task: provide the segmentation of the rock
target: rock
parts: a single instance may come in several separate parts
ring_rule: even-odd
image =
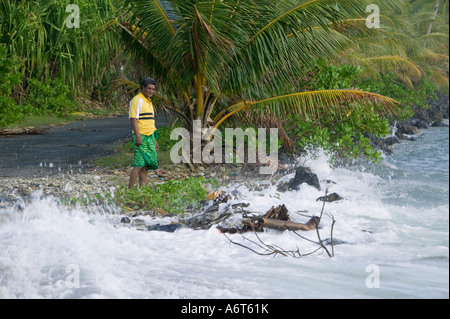
[[[398,131],[399,132],[403,134],[412,135],[419,134],[419,130],[417,127],[410,125],[406,125],[401,123],[397,125]]]
[[[294,177],[289,183],[289,189],[292,190],[299,190],[302,183],[305,183],[316,188],[316,189],[320,190],[320,184],[317,175],[312,172],[310,168],[301,166],[296,169],[296,173]]]
[[[413,106],[412,111],[413,109],[414,114],[412,117],[402,121],[397,126],[401,133],[406,134],[417,134],[419,129],[426,129],[431,126],[435,127],[438,126],[448,126],[442,121],[444,118],[449,119],[449,100],[447,96],[442,95],[438,93],[436,100],[429,99],[427,102],[430,107],[424,108]]]
[[[389,147],[385,142],[383,138],[376,137],[374,134],[367,134],[366,132],[365,136],[368,138],[369,138],[371,146],[376,149],[379,150],[380,150],[387,155],[391,155],[393,152],[390,145]]]
[[[400,143],[400,139],[398,137],[394,136],[391,136],[384,138],[383,141],[387,146],[391,146],[395,144]]]
[[[333,193],[331,194],[317,198],[316,202],[317,201],[333,202],[336,201],[342,200],[345,198],[343,198],[339,195],[337,193]]]
[[[403,126],[410,127],[412,126],[418,129],[426,129],[430,126],[429,125],[431,122],[429,118],[419,115],[419,113],[417,113],[412,117],[407,119],[400,122],[398,126]]]
[[[449,127],[449,125],[441,121],[440,122],[438,121],[434,122],[430,125],[433,127]]]
[[[234,196],[235,199],[238,198],[242,197],[242,193],[238,190],[233,190],[232,192],[231,190],[231,195]]]
[[[335,245],[350,244],[349,242],[335,238],[333,238],[333,241],[331,238],[327,238],[321,241],[325,245],[331,245],[331,244]]]
[[[215,200],[213,204],[209,207],[204,210],[184,219],[182,222],[188,227],[195,229],[209,229],[213,225],[218,224],[232,216],[236,213],[242,214],[247,212],[243,208],[250,206],[248,203],[238,203],[234,204],[226,203],[226,201]],[[229,195],[225,196],[228,197]]]
[[[161,216],[166,216],[171,214],[162,208],[157,208],[156,210],[157,214],[159,214]]]
[[[176,232],[174,231],[180,228],[184,226],[181,224],[173,224],[163,225],[158,224],[154,225],[150,225],[145,228],[149,231],[157,231],[172,232]]]
[[[440,104],[433,101],[429,101],[430,108],[423,108],[413,107],[414,115],[410,120],[411,125],[417,126],[419,128],[423,128],[418,126],[420,126],[424,123],[429,124],[436,121],[442,121],[444,114],[443,104]]]
[[[141,219],[136,218],[131,221],[131,224],[136,227],[142,227],[146,226],[145,221]]]
[[[131,222],[131,219],[128,217],[126,216],[121,219],[121,223],[127,223],[127,224]]]
[[[412,141],[416,141],[416,137],[407,135],[416,135],[420,133],[420,129],[426,129],[431,126],[434,127],[448,127],[448,125],[442,121],[449,118],[449,100],[447,96],[444,96],[437,93],[438,99],[436,100],[428,100],[429,107],[425,108],[421,108],[413,106],[412,108],[414,115],[407,119],[400,122],[391,123],[391,131],[395,137],[391,136],[384,138],[379,138],[367,133],[365,135],[369,140],[373,148],[383,151],[387,155],[393,154],[392,148],[394,144],[398,143],[403,140]]]
[[[289,184],[291,183],[287,182],[279,182],[277,185],[277,191],[280,192],[284,193],[285,192],[289,190]]]
[[[396,137],[400,140],[415,141],[415,138],[411,136],[412,137],[409,137],[405,135],[404,134],[397,131],[395,134]]]

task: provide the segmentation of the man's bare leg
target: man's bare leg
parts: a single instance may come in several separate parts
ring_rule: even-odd
[[[140,174],[140,170],[141,172],[142,167],[134,167],[131,172],[130,174],[129,183],[129,189],[133,189],[137,180],[137,179]]]
[[[149,168],[150,167],[146,166],[142,168],[139,173],[139,181],[140,187],[145,186],[147,183],[148,171],[149,173]]]

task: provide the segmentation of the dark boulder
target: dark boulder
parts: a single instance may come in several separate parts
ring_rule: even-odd
[[[449,125],[441,121],[442,122],[435,121],[437,122],[434,122],[430,125],[433,127],[449,127]]]
[[[155,225],[150,225],[146,227],[148,231],[159,231],[170,232],[174,232],[178,229],[184,225],[178,224],[173,224],[163,225],[157,224]]]
[[[381,151],[385,154],[387,155],[391,155],[393,152],[391,148],[391,146],[388,146],[383,138],[376,137],[374,134],[365,134],[366,137],[369,138],[370,143],[373,148]]]
[[[292,190],[299,190],[302,183],[305,183],[316,188],[316,189],[320,190],[320,184],[318,178],[316,174],[312,172],[310,168],[301,166],[296,169],[296,173],[293,179],[290,180],[289,185],[289,189]]]
[[[331,194],[317,198],[316,202],[317,201],[332,202],[337,201],[345,199],[343,198],[339,195],[337,193],[333,193]]]
[[[398,137],[394,136],[390,136],[385,138],[384,137],[383,141],[385,145],[390,146],[394,145],[395,144],[400,143],[400,141]]]
[[[127,224],[131,222],[131,219],[128,217],[126,216],[121,219],[121,223],[126,223]]]
[[[409,136],[409,137],[405,135],[404,134],[397,131],[395,134],[395,136],[400,140],[413,141],[417,140],[412,136]]]
[[[412,135],[419,134],[419,129],[415,126],[402,123],[398,123],[397,126],[398,132],[403,134]]]

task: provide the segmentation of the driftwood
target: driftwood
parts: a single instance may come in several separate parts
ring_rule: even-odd
[[[245,227],[241,229],[230,229],[233,231],[225,231],[219,227],[218,228],[231,243],[247,249],[259,255],[281,255],[287,257],[291,257],[298,258],[313,254],[321,249],[325,251],[330,258],[334,257],[334,241],[333,234],[334,226],[336,221],[332,215],[328,214],[332,218],[331,231],[331,238],[323,242],[319,230],[319,225],[323,215],[326,200],[324,199],[320,216],[314,216],[305,224],[291,222],[290,220],[283,220],[268,218],[266,216],[276,216],[280,218],[289,219],[286,208],[283,205],[276,208],[272,208],[264,216],[256,217],[244,218]],[[318,248],[306,253],[300,251],[299,247],[295,250],[286,250],[276,245],[267,244],[258,236],[257,231],[261,231],[262,227],[291,231],[299,237],[314,244],[318,245]],[[246,227],[252,230],[257,240],[252,240],[244,236],[243,239],[249,241],[253,247],[231,240],[224,232],[235,233],[242,233]],[[303,236],[296,231],[299,230],[315,230],[317,235],[317,241],[311,239]],[[325,245],[331,244],[331,252]],[[328,188],[325,193],[325,199],[328,194]]]
[[[291,230],[296,231],[298,230],[307,231],[316,229],[318,222],[318,217],[314,217],[309,220],[306,224],[294,222],[290,221],[289,212],[284,204],[275,208],[273,207],[264,215],[261,218],[260,222],[263,227],[280,230]]]
[[[263,227],[280,230],[301,231],[306,231],[315,230],[319,222],[319,218],[315,216],[308,221],[308,222],[304,224],[302,223],[298,223],[289,221],[279,220],[268,218],[262,218],[263,222],[263,224],[262,222]]]
[[[216,226],[221,233],[228,233],[233,234],[237,233],[241,234],[249,231],[260,232],[264,230],[264,228],[273,229],[284,231],[284,230],[295,231],[308,231],[316,229],[319,223],[319,217],[312,217],[309,221],[304,224],[291,221],[289,215],[288,211],[284,204],[277,207],[272,207],[266,214],[259,216],[244,217],[239,227],[228,227]]]
[[[264,215],[262,216],[263,218],[280,220],[287,221],[291,220],[290,219],[288,211],[285,205],[284,204],[275,208],[273,207]]]
[[[45,132],[49,129],[45,127],[24,127],[22,128],[18,128],[4,129],[0,128],[0,135],[4,136],[13,135],[33,135],[46,133]]]

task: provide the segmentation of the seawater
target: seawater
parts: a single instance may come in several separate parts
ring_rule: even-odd
[[[180,229],[174,233],[140,230],[120,224],[121,214],[117,208],[96,206],[72,208],[60,205],[54,197],[43,198],[37,192],[31,200],[13,208],[0,210],[0,298],[282,298],[449,298],[449,128],[430,128],[421,132],[416,141],[395,144],[393,156],[385,156],[380,164],[359,164],[347,167],[332,168],[325,155],[302,159],[302,163],[311,168],[321,181],[321,191],[304,184],[299,191],[278,192],[275,184],[260,191],[253,191],[240,184],[226,186],[225,191],[238,190],[242,197],[235,202],[250,202],[250,211],[264,213],[274,206],[285,204],[293,221],[304,222],[323,211],[320,233],[322,239],[330,238],[333,217],[335,221],[332,235],[335,240],[333,259],[322,248],[310,255],[319,246],[291,232],[268,230],[261,234],[227,235],[231,240],[260,252],[264,251],[254,244],[260,242],[289,251],[299,251],[304,257],[264,256],[232,243],[214,228],[207,230]],[[337,192],[344,200],[324,204],[317,200],[328,186],[328,193]],[[317,240],[316,231],[300,234],[312,240]],[[292,174],[283,177],[282,182],[293,178]],[[149,224],[162,221],[147,218]]]

